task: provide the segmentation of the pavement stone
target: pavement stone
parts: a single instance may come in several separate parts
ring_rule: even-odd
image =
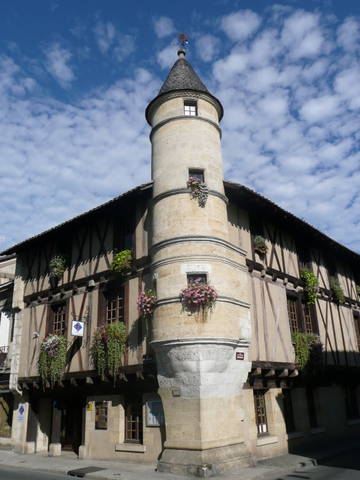
[[[145,478],[148,480],[184,480],[184,476],[156,472],[156,465],[133,464],[116,461],[86,460],[79,460],[75,455],[64,452],[62,456],[58,457],[50,457],[47,452],[41,452],[34,454],[21,454],[8,450],[0,450],[0,465],[31,470],[36,470],[67,474],[69,471],[77,469],[85,469],[88,467],[95,467],[102,470],[86,473],[84,478],[96,480],[106,480],[120,478],[123,480],[141,480]],[[316,465],[316,460],[306,457],[290,454],[286,454],[281,456],[259,461],[256,466],[248,467],[228,473],[219,477],[223,480],[261,480],[268,478],[269,476],[284,475],[300,470],[307,467]],[[69,478],[77,478],[75,477],[69,476]]]

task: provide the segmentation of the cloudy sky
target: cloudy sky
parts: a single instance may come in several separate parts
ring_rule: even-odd
[[[145,121],[144,109],[159,90],[177,56],[177,33],[184,32],[189,35],[187,58],[208,89],[222,102],[225,111],[222,142],[225,178],[248,186],[311,224],[339,242],[360,253],[359,223],[360,219],[360,63],[360,1],[356,0],[233,1],[221,0],[143,1],[47,0],[14,0],[0,3],[0,251],[105,202],[133,187],[150,180],[150,128]]]

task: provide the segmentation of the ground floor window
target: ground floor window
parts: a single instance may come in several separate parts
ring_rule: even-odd
[[[143,439],[143,415],[142,394],[138,395],[129,395],[126,397],[125,416],[125,442],[142,443]]]
[[[256,419],[257,431],[258,435],[268,434],[267,419],[266,413],[265,394],[265,390],[254,390],[254,395],[255,415]]]
[[[348,420],[357,419],[359,418],[359,410],[357,401],[356,390],[354,387],[343,387],[344,397],[346,412],[346,416]]]
[[[106,401],[102,401],[100,402],[95,402],[95,430],[107,430],[108,416],[108,402]]]

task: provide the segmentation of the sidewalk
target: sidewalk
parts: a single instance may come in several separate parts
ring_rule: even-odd
[[[44,471],[67,474],[71,472],[69,478],[81,478],[101,480],[106,480],[120,478],[123,480],[142,480],[145,478],[148,480],[184,480],[184,476],[156,472],[156,465],[147,465],[95,460],[80,460],[73,454],[65,452],[61,457],[49,457],[47,452],[42,452],[35,454],[22,455],[9,450],[0,450],[0,465],[26,469]],[[260,480],[268,478],[269,476],[284,475],[312,466],[316,465],[316,461],[310,458],[291,454],[287,454],[258,462],[258,466],[248,467],[223,475],[217,478],[224,480]]]

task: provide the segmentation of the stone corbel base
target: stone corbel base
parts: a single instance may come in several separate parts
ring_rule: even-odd
[[[234,470],[253,465],[253,459],[249,452],[244,444],[238,444],[229,446],[199,451],[193,450],[165,449],[158,464],[158,471],[164,473],[169,473],[181,475],[200,477],[205,477],[216,476]]]

